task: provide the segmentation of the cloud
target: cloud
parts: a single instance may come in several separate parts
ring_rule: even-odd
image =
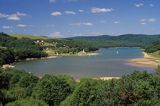
[[[114,21],[114,24],[119,24],[121,22],[117,21]]]
[[[65,2],[75,2],[79,0],[77,0],[62,0]],[[58,1],[62,1],[60,0],[49,0],[50,3],[54,3]]]
[[[149,4],[150,7],[154,7],[154,4]]]
[[[27,16],[27,14],[18,12],[10,15],[8,15],[7,19],[10,20],[15,20],[16,21],[21,19],[21,17]]]
[[[0,13],[0,18],[5,18],[9,16],[6,14]]]
[[[154,18],[150,18],[148,19],[142,19],[139,21],[144,22],[156,22],[156,19]]]
[[[93,23],[89,22],[77,22],[79,23],[75,23],[69,24],[72,26],[93,26]]]
[[[64,13],[68,15],[74,15],[77,14],[73,11],[65,11]]]
[[[26,27],[28,26],[23,24],[19,24],[15,26],[22,28]]]
[[[11,29],[13,27],[11,26],[2,26],[3,29]]]
[[[79,9],[78,11],[80,12],[84,12],[84,10]]]
[[[155,18],[152,18],[148,19],[148,22],[156,22],[156,19]]]
[[[154,18],[151,18],[145,19],[146,18],[140,20],[141,24],[146,25],[144,24],[152,23],[158,21]]]
[[[14,21],[20,20],[20,17],[16,15],[11,15],[6,19],[11,20],[16,20]]]
[[[135,7],[141,7],[145,5],[142,3],[137,3],[133,5],[137,6]]]
[[[7,20],[11,20],[16,21],[21,19],[21,17],[27,16],[27,14],[18,12],[12,14],[8,14],[0,13],[0,18],[6,18]]]
[[[61,12],[57,11],[53,12],[50,14],[53,16],[61,16],[63,14]]]
[[[147,19],[142,19],[139,21],[143,22],[147,21]]]
[[[50,3],[54,3],[58,0],[49,0]]]
[[[146,25],[148,23],[142,22],[141,23],[142,25]]]
[[[47,36],[54,38],[60,38],[64,35],[61,34],[61,32],[54,32],[50,34]]]
[[[109,8],[101,8],[93,7],[92,9],[91,7],[91,12],[94,13],[106,13],[111,12],[115,9]]]

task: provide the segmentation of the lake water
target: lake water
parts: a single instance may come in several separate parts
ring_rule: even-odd
[[[152,72],[155,70],[152,68],[141,67],[129,65],[128,66],[127,61],[131,59],[143,57],[143,50],[142,50],[138,48],[103,48],[105,49],[101,49],[98,51],[99,55],[93,56],[86,56],[82,57],[74,56],[65,57],[61,57],[50,59],[42,59],[33,61],[21,62],[16,65],[16,68],[19,69],[23,69],[36,75],[41,76],[45,74],[67,74],[73,76],[74,78],[87,77],[99,77],[112,76],[116,77],[128,74],[132,72],[134,71],[132,70],[138,70]]]

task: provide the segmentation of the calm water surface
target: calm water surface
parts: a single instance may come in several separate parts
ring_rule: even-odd
[[[128,65],[127,62],[130,59],[136,58],[143,57],[143,52],[141,49],[137,48],[103,48],[105,49],[100,49],[100,51],[98,51],[99,55],[95,56],[90,56],[80,57],[76,56],[68,57],[60,57],[51,59],[39,60],[25,62],[21,62],[16,65],[16,68],[19,69],[23,69],[30,72],[34,73],[36,75],[41,76],[45,74],[67,74],[72,76],[76,78],[84,77],[88,77],[113,76],[120,76],[128,74],[132,72],[134,71],[132,70],[139,70],[144,71],[153,72],[154,69],[152,68],[141,67]]]

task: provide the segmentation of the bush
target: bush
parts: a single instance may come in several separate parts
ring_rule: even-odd
[[[63,101],[70,93],[71,95],[71,91],[72,87],[67,83],[67,81],[60,77],[52,75],[45,75],[39,82],[36,86],[33,93],[33,97],[37,99],[41,99],[43,100],[51,106],[58,106],[62,100]]]
[[[46,103],[40,100],[30,99],[21,99],[23,100],[18,100],[7,104],[6,106],[48,106]]]

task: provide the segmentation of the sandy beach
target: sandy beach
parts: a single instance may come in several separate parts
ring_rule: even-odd
[[[93,79],[102,80],[109,80],[116,79],[120,79],[120,77],[98,77],[100,78],[95,78]]]
[[[129,59],[128,64],[133,65],[147,67],[151,67],[156,68],[159,64],[160,66],[160,58],[156,57],[153,56],[144,52],[143,51],[144,57],[143,58],[139,58],[130,60]]]

